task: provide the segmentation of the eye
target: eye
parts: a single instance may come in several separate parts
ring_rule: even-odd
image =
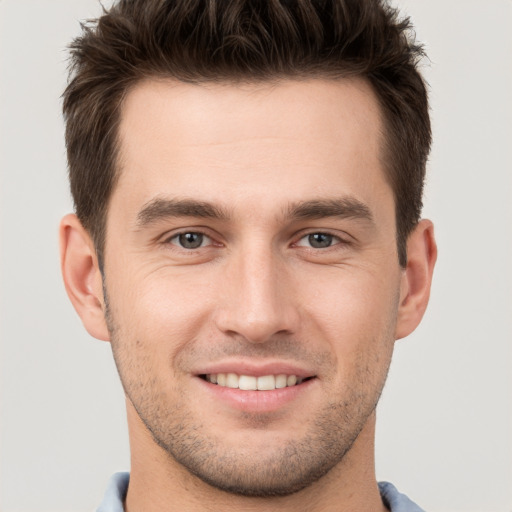
[[[301,238],[297,244],[298,246],[307,247],[311,247],[317,249],[321,249],[330,247],[337,244],[341,242],[340,238],[330,234],[318,232],[309,234]]]
[[[187,232],[183,233],[180,233],[176,235],[169,239],[169,242],[182,248],[191,250],[209,245],[213,242],[209,237],[202,233],[198,232]]]

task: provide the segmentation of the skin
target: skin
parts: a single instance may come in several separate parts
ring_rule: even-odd
[[[379,105],[369,86],[362,80],[317,80],[238,85],[222,84],[197,86],[156,80],[139,83],[127,96],[122,109],[120,178],[109,203],[103,281],[91,240],[74,215],[66,216],[61,225],[62,268],[67,290],[88,331],[97,338],[110,341],[127,398],[132,464],[126,508],[129,512],[152,510],[236,510],[351,511],[386,510],[379,497],[374,470],[375,408],[389,368],[395,340],[407,335],[417,326],[426,308],[436,253],[432,223],[422,220],[408,240],[408,267],[398,265],[394,198],[381,163],[382,129]],[[280,401],[275,392],[255,391],[261,399],[244,401],[241,391],[226,399],[199,375],[225,366],[240,374],[288,367],[310,378]],[[184,233],[196,233],[197,249],[180,246]]]

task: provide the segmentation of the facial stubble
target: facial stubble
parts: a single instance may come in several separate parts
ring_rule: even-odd
[[[165,453],[172,465],[177,463],[205,483],[222,491],[242,496],[255,497],[287,496],[306,488],[323,477],[335,467],[340,465],[374,412],[387,376],[392,349],[385,353],[381,344],[393,345],[391,324],[380,340],[374,340],[372,358],[387,357],[386,364],[377,364],[360,354],[355,375],[343,396],[334,396],[325,405],[302,437],[284,441],[270,453],[260,450],[247,451],[243,446],[231,447],[225,442],[229,433],[225,431],[217,436],[208,432],[207,418],[199,419],[188,407],[189,401],[183,389],[173,388],[171,395],[181,399],[170,403],[164,390],[166,385],[159,381],[151,360],[151,346],[145,346],[142,340],[129,341],[127,336],[123,336],[114,317],[104,285],[105,313],[114,358],[126,396],[155,442]],[[272,417],[261,415],[248,415],[248,426],[261,430],[272,423]],[[323,354],[323,359],[330,359],[333,366],[331,354]],[[268,428],[268,436],[273,437],[272,429]],[[137,355],[133,350],[137,345]],[[296,418],[299,423],[304,418]]]

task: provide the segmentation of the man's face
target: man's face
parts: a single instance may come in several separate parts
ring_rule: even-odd
[[[362,430],[368,428],[388,370],[394,343],[402,272],[397,258],[394,201],[380,158],[382,127],[377,102],[366,82],[345,80],[335,81],[312,80],[253,85],[190,85],[155,80],[140,84],[126,96],[120,128],[120,177],[109,206],[105,255],[105,287],[112,347],[129,403],[173,464],[177,463],[216,487],[247,495],[287,494],[305,487],[339,464]]]

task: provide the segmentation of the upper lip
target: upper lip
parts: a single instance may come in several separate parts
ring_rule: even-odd
[[[289,375],[294,375],[300,378],[312,377],[316,375],[315,372],[295,363],[283,361],[260,361],[260,362],[244,360],[225,360],[207,364],[195,371],[195,375],[203,375],[225,373],[233,373],[239,375],[246,375],[258,377],[268,375],[278,375],[282,374]]]

